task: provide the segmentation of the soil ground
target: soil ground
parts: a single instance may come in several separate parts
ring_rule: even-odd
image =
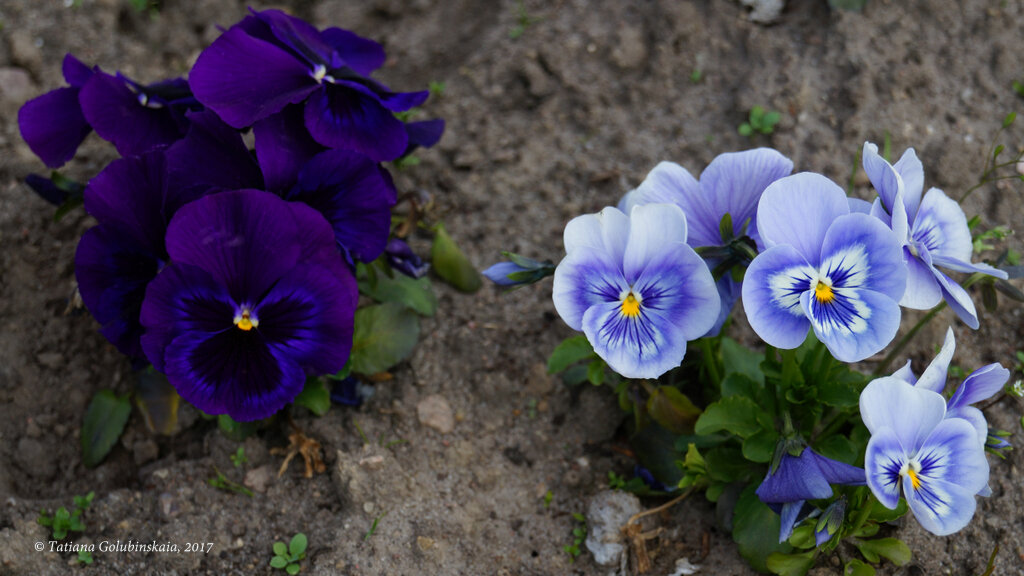
[[[147,82],[185,73],[202,48],[245,13],[245,3],[228,0],[163,0],[158,14],[138,13],[127,0],[3,0],[0,4],[0,551],[0,574],[269,574],[272,543],[303,531],[311,542],[303,573],[361,575],[609,575],[586,551],[572,564],[563,549],[588,498],[606,487],[609,470],[629,476],[632,463],[621,452],[621,414],[605,389],[570,390],[544,372],[545,357],[570,331],[554,313],[549,283],[505,295],[489,286],[472,297],[441,287],[438,316],[426,322],[416,354],[359,410],[336,407],[322,419],[296,408],[295,424],[323,444],[328,472],[306,480],[298,462],[277,479],[281,458],[268,450],[287,445],[287,425],[276,426],[244,441],[249,463],[237,470],[228,458],[238,446],[186,409],[184,431],[171,437],[151,436],[137,413],[108,459],[94,470],[81,465],[79,439],[82,414],[97,389],[131,390],[132,369],[100,335],[88,314],[66,312],[75,287],[72,262],[77,239],[93,222],[80,211],[54,224],[53,209],[23,186],[26,174],[45,170],[17,134],[16,111],[25,100],[61,85],[60,62],[65,53]],[[993,136],[1007,112],[1024,108],[1010,84],[1024,78],[1024,1],[869,0],[863,13],[831,11],[824,0],[791,0],[774,25],[755,24],[736,1],[500,0],[285,0],[275,4],[322,27],[337,25],[383,42],[390,58],[380,77],[396,89],[420,89],[432,81],[445,82],[445,93],[426,108],[449,123],[439,147],[421,153],[422,164],[397,175],[401,189],[431,192],[446,212],[447,228],[481,269],[499,258],[501,249],[559,260],[562,228],[571,217],[614,203],[662,159],[678,162],[697,174],[717,153],[770,145],[792,158],[798,171],[818,171],[845,185],[863,141],[891,139],[894,155],[912,145],[924,162],[927,183],[958,195],[976,182]],[[915,559],[901,570],[884,564],[879,574],[980,575],[994,546],[1000,546],[996,574],[1024,574],[1024,456],[1018,451],[993,464],[992,498],[981,500],[973,524],[950,538],[933,538],[910,520],[893,532],[911,545]],[[692,498],[657,520],[667,528],[656,551],[654,574],[668,574],[678,558],[688,557],[707,575],[750,575],[709,504]],[[93,489],[97,497],[75,542],[213,542],[212,554],[97,553],[93,566],[76,568],[74,554],[33,551],[49,534],[35,522],[40,508],[54,509]],[[945,312],[911,352],[919,371],[952,323],[958,336],[955,363],[968,371],[992,361],[1011,365],[1024,336],[1021,308],[1004,305],[973,333]],[[1024,229],[1022,188],[982,186],[964,206],[986,223]],[[84,181],[114,156],[110,147],[92,135],[66,172]],[[747,139],[736,130],[755,104],[783,112],[775,134]],[[429,396],[450,407],[456,425],[449,434],[424,425],[418,410]],[[1019,433],[1021,405],[1007,400],[989,411],[990,424]],[[258,489],[252,499],[208,486],[215,468]],[[1021,147],[1024,131],[1019,125],[1004,137],[1010,150]],[[840,574],[835,557],[814,574]],[[857,194],[867,196],[866,178],[856,175]],[[513,38],[521,14],[530,24]]]

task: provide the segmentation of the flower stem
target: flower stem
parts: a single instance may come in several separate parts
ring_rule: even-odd
[[[722,376],[718,364],[717,359],[714,354],[710,338],[702,338],[697,341],[703,353],[704,363],[709,375],[716,384],[720,386],[722,381]]]
[[[940,312],[948,306],[945,301],[934,308],[907,332],[900,340],[897,344],[884,358],[872,373],[872,377],[876,378],[886,371],[891,363],[905,348],[917,333],[935,317]]]

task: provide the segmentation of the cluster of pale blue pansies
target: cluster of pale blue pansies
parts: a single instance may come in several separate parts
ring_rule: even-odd
[[[697,178],[679,164],[662,162],[615,206],[570,220],[564,231],[565,257],[557,266],[515,254],[484,272],[497,285],[515,288],[553,274],[554,308],[569,327],[583,333],[560,344],[549,359],[549,372],[562,374],[565,382],[612,385],[622,407],[630,413],[629,435],[642,475],[612,485],[644,494],[679,488],[700,488],[732,518],[732,531],[742,553],[755,568],[780,574],[802,574],[849,537],[864,557],[847,561],[847,573],[875,573],[869,564],[885,559],[902,565],[911,553],[901,541],[879,536],[885,524],[910,511],[924,529],[941,536],[964,528],[976,512],[976,495],[989,496],[987,453],[1009,449],[1004,433],[989,428],[977,404],[1001,393],[1010,372],[994,363],[972,372],[946,400],[947,371],[953,352],[952,328],[940,353],[918,380],[908,364],[887,377],[888,356],[868,375],[852,368],[888,348],[900,331],[903,309],[933,310],[922,323],[947,305],[969,328],[979,328],[978,313],[966,288],[979,281],[1006,281],[1007,272],[973,259],[979,245],[959,204],[934,187],[923,195],[924,168],[912,149],[891,165],[870,142],[862,150],[863,168],[878,197],[871,202],[851,197],[828,177],[811,172],[793,173],[793,162],[777,151],[763,148],[717,156]],[[747,348],[726,335],[736,300],[741,300],[747,323],[765,347]],[[778,546],[764,540],[764,530],[778,533]],[[889,354],[898,354],[920,323]],[[963,286],[949,274],[972,274]],[[666,433],[676,449],[665,455]]]

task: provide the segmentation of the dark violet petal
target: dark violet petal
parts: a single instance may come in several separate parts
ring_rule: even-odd
[[[356,91],[330,85],[326,90],[316,92],[307,100],[304,113],[305,125],[314,139],[319,143],[329,148],[352,150],[365,154],[375,161],[388,161],[399,157],[407,147],[408,137],[403,123],[375,99]]]
[[[84,64],[70,53],[66,54],[62,64],[62,72],[65,80],[70,86],[80,88],[90,79],[95,71]]]
[[[23,138],[30,148],[48,167],[58,168],[74,156],[78,147],[92,129],[86,119],[79,104],[79,88],[67,87],[57,89],[30,100],[21,107],[18,113],[18,123]]]
[[[116,228],[137,244],[137,250],[146,250],[155,257],[165,258],[164,235],[166,224],[163,214],[165,164],[163,154],[159,151],[137,156],[115,160],[89,182],[84,194],[85,210],[102,224]]]
[[[289,189],[296,183],[300,169],[317,154],[327,149],[315,141],[309,133],[304,124],[302,107],[298,105],[288,105],[280,112],[255,123],[253,127],[256,154],[266,183],[266,189],[277,192],[283,192]]]
[[[315,27],[300,19],[289,15],[279,10],[253,11],[255,17],[267,25],[275,38],[289,48],[295,53],[300,55],[310,64],[321,64],[329,68],[337,68],[340,64],[336,58],[334,47],[321,38],[321,34]]]
[[[167,346],[179,335],[186,332],[210,334],[235,329],[233,321],[236,307],[223,285],[219,284],[210,274],[199,268],[185,264],[171,263],[164,267],[154,281],[147,288],[141,310],[140,321],[145,328],[142,345],[147,357],[157,370],[164,371],[164,356]]]
[[[296,397],[304,386],[305,376],[298,364],[287,356],[275,354],[256,330],[244,331],[234,329],[220,333],[210,334],[196,332],[181,334],[166,349],[165,371],[170,382],[184,399],[208,414],[227,414],[237,421],[253,421],[271,416]]]
[[[385,63],[386,55],[382,46],[374,41],[360,36],[348,30],[333,27],[326,29],[320,33],[320,37],[334,49],[342,59],[345,65],[351,68],[360,75],[368,76]]]
[[[826,498],[831,496],[833,492],[825,475],[819,467],[816,459],[809,456],[809,449],[805,449],[799,457],[794,457],[787,453],[783,455],[779,465],[774,473],[769,472],[756,492],[761,501],[767,503],[779,503],[796,502],[804,500]]]
[[[257,164],[237,131],[224,123],[211,111],[188,114],[191,126],[186,136],[167,149],[168,196],[165,209],[168,217],[173,216],[174,212],[183,205],[206,194],[212,189],[228,189],[263,188],[263,179]]]
[[[363,404],[364,399],[360,392],[360,383],[354,376],[350,376],[342,380],[336,381],[333,385],[330,392],[330,397],[332,402],[346,406],[357,407]]]
[[[393,269],[413,278],[422,278],[429,270],[431,265],[417,255],[405,241],[399,238],[392,238],[386,246],[385,250],[389,264]]]
[[[51,179],[43,177],[37,174],[28,174],[25,179],[26,184],[41,197],[48,202],[56,206],[60,206],[68,196],[68,191],[60,189]]]
[[[861,486],[866,484],[865,473],[863,469],[819,455],[809,448],[801,456],[808,457],[814,460],[828,482],[832,484],[839,484],[855,486]]]
[[[321,212],[333,228],[337,242],[359,260],[366,262],[374,260],[383,252],[389,235],[391,217],[387,183],[382,177],[376,163],[362,154],[343,150],[329,150],[318,155],[302,169],[296,189],[289,195],[288,199],[305,203]]]
[[[119,234],[116,230],[101,225],[88,230],[81,238],[75,255],[75,273],[82,301],[98,323],[102,325],[101,333],[123,353],[134,361],[141,361],[144,357],[140,341],[143,331],[139,318],[146,287],[157,274],[159,263],[152,255],[138,250],[135,239]]]
[[[406,131],[409,139],[409,149],[406,153],[417,147],[429,148],[435,145],[440,139],[443,134],[445,127],[445,123],[443,119],[434,119],[430,120],[415,122],[409,122],[405,124]]]
[[[158,147],[169,145],[183,136],[184,132],[170,109],[166,106],[150,107],[140,102],[139,94],[131,90],[127,81],[98,71],[82,88],[79,97],[82,113],[99,136],[111,142],[122,156],[138,155]]]
[[[321,86],[312,76],[310,66],[282,48],[249,35],[242,28],[234,27],[222,34],[214,43],[201,53],[190,73],[189,81],[196,98],[206,106],[218,113],[225,122],[236,128],[242,128],[279,111],[288,104],[300,102]]]
[[[175,215],[168,228],[166,243],[172,261],[194,265],[207,271],[219,282],[225,285],[236,303],[254,305],[270,287],[299,261],[302,249],[297,240],[299,229],[286,202],[271,193],[252,190],[219,193],[201,198],[182,207]]]
[[[422,105],[429,96],[429,91],[407,92],[394,92],[378,82],[368,79],[364,79],[360,81],[350,80],[339,80],[334,84],[341,88],[351,89],[376,100],[386,108],[394,112],[405,111]]]
[[[351,352],[355,309],[359,298],[354,277],[350,274],[343,278],[338,277],[325,267],[309,265],[299,265],[279,280],[254,310],[260,321],[257,329],[265,339],[267,346],[277,351],[276,355],[289,357],[316,374],[335,373],[342,369]]]

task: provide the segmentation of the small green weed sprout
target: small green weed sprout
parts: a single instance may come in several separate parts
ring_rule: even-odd
[[[235,468],[241,468],[244,464],[249,463],[246,454],[245,456],[244,446],[239,446],[237,450],[234,454],[230,455],[230,459]]]
[[[570,562],[575,562],[581,553],[581,546],[585,541],[587,534],[586,518],[581,513],[574,513],[572,516],[575,521],[575,525],[572,531],[573,539],[573,544],[564,546],[563,549],[570,557]]]
[[[232,491],[236,493],[245,495],[249,497],[253,497],[253,492],[244,486],[228,479],[220,470],[215,467],[216,476],[212,478],[208,479],[208,483],[215,488],[227,491]]]
[[[749,120],[739,126],[738,131],[742,136],[750,137],[757,133],[768,135],[774,133],[774,128],[781,119],[781,113],[777,111],[766,111],[762,106],[754,106],[749,113]]]
[[[82,550],[80,549],[77,554],[77,561],[79,564],[88,565],[93,563],[94,559],[91,552],[87,550]]]
[[[282,569],[288,574],[293,576],[299,573],[301,569],[299,562],[307,557],[305,553],[308,545],[307,537],[302,533],[296,533],[287,546],[282,542],[278,541],[273,544],[273,548],[274,556],[270,562],[271,567],[277,569]]]
[[[86,528],[81,518],[86,509],[90,507],[94,497],[94,492],[90,491],[86,496],[74,496],[74,512],[69,512],[66,507],[59,507],[51,517],[44,509],[36,520],[40,525],[51,528],[53,539],[62,540],[71,532],[83,532]]]
[[[517,24],[510,28],[509,33],[509,38],[515,40],[522,36],[528,27],[542,20],[542,18],[531,16],[528,12],[522,0],[517,1]]]

